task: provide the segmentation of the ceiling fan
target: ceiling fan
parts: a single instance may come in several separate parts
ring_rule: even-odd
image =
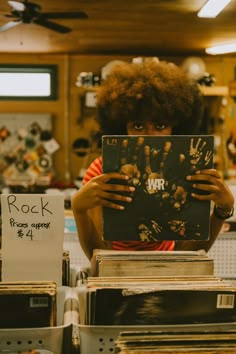
[[[87,19],[88,15],[83,11],[71,12],[41,12],[41,6],[37,4],[32,2],[28,2],[28,0],[24,0],[23,2],[17,1],[7,1],[11,8],[11,13],[4,16],[12,20],[0,27],[0,32],[3,32],[23,23],[28,24],[33,23],[47,28],[54,31],[61,33],[67,33],[71,31],[71,28],[70,28],[49,20],[54,19]]]

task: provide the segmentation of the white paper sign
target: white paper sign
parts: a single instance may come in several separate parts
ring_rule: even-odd
[[[16,281],[49,280],[56,281],[58,286],[62,285],[62,264],[64,231],[64,195],[32,194],[1,194],[2,221],[2,281]]]

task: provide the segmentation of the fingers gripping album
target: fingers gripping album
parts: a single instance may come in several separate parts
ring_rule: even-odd
[[[197,181],[198,186],[194,186],[194,182],[186,179],[186,176],[193,175],[198,171],[213,168],[214,137],[210,135],[172,136],[112,136],[103,136],[102,149],[103,172],[119,172],[130,177],[127,181],[112,179],[107,182],[118,185],[125,184],[136,187],[134,192],[115,192],[132,197],[132,202],[114,201],[118,204],[124,206],[125,210],[119,210],[106,207],[103,208],[103,231],[105,240],[128,241],[147,241],[152,242],[164,240],[209,240],[210,200],[198,200],[192,196],[192,192],[202,196],[210,192],[200,188],[199,185],[210,184],[207,180]]]

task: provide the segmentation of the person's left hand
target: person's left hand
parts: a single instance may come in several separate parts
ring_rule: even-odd
[[[234,197],[232,193],[227,185],[221,177],[219,172],[215,169],[207,169],[198,171],[193,175],[187,176],[187,180],[193,182],[193,188],[196,190],[191,195],[195,198],[199,200],[210,200],[214,202],[218,207],[223,209],[228,210],[232,209],[234,202]],[[197,190],[206,192],[203,194],[199,194]]]

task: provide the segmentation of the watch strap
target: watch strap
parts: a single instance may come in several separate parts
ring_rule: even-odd
[[[214,208],[213,213],[217,218],[224,220],[230,218],[232,215],[233,217],[234,211],[234,207],[230,210],[226,210],[222,208],[218,207],[215,204]]]

